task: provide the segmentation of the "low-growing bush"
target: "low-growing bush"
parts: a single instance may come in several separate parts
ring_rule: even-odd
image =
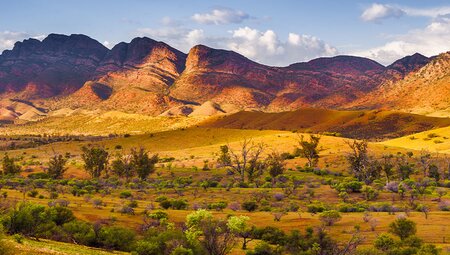
[[[258,207],[258,204],[254,201],[246,201],[241,204],[242,209],[247,210],[245,211],[251,212],[255,211]]]
[[[213,210],[221,211],[226,208],[228,204],[224,201],[219,201],[221,202],[217,202],[208,204],[208,209]]]

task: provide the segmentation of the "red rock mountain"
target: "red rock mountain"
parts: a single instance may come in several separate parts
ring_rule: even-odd
[[[27,99],[46,98],[61,95],[68,95],[81,88],[85,81],[92,79],[99,64],[104,58],[109,50],[98,42],[84,35],[72,35],[68,36],[55,34],[51,34],[42,41],[34,39],[29,39],[22,42],[17,42],[12,50],[6,50],[0,56],[0,92],[5,93],[20,93],[20,97]]]
[[[5,51],[0,56],[0,99],[14,98],[33,101],[36,105],[52,110],[65,107],[76,108],[115,110],[156,115],[163,113],[167,115],[206,112],[230,112],[248,109],[275,111],[291,110],[306,106],[339,109],[345,107],[374,107],[368,103],[355,105],[351,104],[378,90],[382,84],[393,84],[428,63],[430,59],[418,54],[401,59],[386,68],[372,60],[360,57],[342,56],[315,59],[305,63],[298,63],[285,67],[271,67],[254,62],[235,52],[215,49],[200,45],[193,47],[187,55],[162,42],[158,42],[148,38],[135,38],[129,43],[120,43],[110,50],[98,42],[84,35],[60,35],[52,34],[42,41],[31,39],[16,43],[14,49]]]
[[[396,81],[388,81],[382,84],[368,94],[349,104],[348,108],[386,108],[421,114],[425,114],[439,116],[450,116],[450,52],[446,52],[434,57],[430,62],[422,66],[414,66],[414,64],[408,64],[413,69],[418,69],[408,74],[404,79],[400,79]],[[411,58],[419,58],[424,63],[423,57],[415,54],[404,62],[410,62]],[[399,66],[409,66],[403,62]],[[392,65],[396,65],[397,61]]]

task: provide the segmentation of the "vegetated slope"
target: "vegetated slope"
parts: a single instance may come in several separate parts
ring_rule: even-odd
[[[38,241],[31,239],[26,239],[20,244],[12,240],[8,240],[14,248],[13,253],[11,254],[18,255],[81,255],[79,254],[86,255],[125,255],[130,253],[125,252],[115,251],[109,251],[91,247],[80,245],[49,240],[41,239]]]
[[[0,99],[18,99],[31,101],[36,106],[50,110],[65,108],[100,109],[106,111],[112,110],[153,115],[207,115],[225,112],[229,113],[247,109],[278,111],[294,110],[300,107],[318,107],[338,109],[376,89],[379,85],[399,80],[409,73],[428,63],[429,59],[418,54],[404,58],[387,67],[367,58],[348,56],[340,56],[316,59],[303,63],[296,63],[286,67],[271,67],[254,62],[235,52],[210,48],[202,45],[194,46],[187,55],[162,42],[158,42],[146,37],[133,39],[130,43],[121,42],[109,50],[97,41],[84,35],[63,35],[51,34],[41,42],[35,39],[31,39],[16,43],[14,48],[3,52],[0,56]],[[203,104],[199,111],[195,109]],[[3,115],[13,116],[8,112]]]
[[[229,115],[211,118],[200,125],[204,127],[254,129],[292,130],[318,132],[334,132],[342,134],[344,137],[369,139],[378,138],[392,138],[423,131],[439,127],[445,127],[450,125],[450,118],[437,118],[399,112],[375,110],[369,111],[340,111],[323,109],[305,108],[299,110],[279,113],[251,112],[245,111]]]
[[[427,114],[433,116],[450,116],[450,51],[439,55],[426,65],[415,72],[412,72],[403,79],[396,82],[387,82],[383,84],[377,89],[358,100],[350,104],[351,107],[368,108],[377,108],[382,107],[422,114]]]
[[[444,127],[414,134],[402,137],[381,142],[381,144],[388,146],[404,148],[416,150],[427,150],[433,152],[437,152],[450,154],[450,127]]]

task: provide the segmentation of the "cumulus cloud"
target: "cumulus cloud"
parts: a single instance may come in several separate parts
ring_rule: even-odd
[[[45,35],[37,35],[24,32],[6,31],[0,31],[0,52],[7,49],[12,49],[14,45],[17,41],[21,41],[25,39],[32,38],[36,39],[41,40],[45,38]]]
[[[394,17],[396,18],[400,17],[405,14],[405,11],[398,7],[389,5],[387,4],[380,4],[374,3],[362,13],[361,18],[365,21],[379,21],[383,19]]]
[[[316,37],[308,35],[302,35],[294,33],[289,33],[288,37],[284,40],[281,40],[277,34],[271,30],[261,31],[247,27],[245,27],[232,31],[231,30],[232,36],[228,41],[226,45],[228,48],[244,55],[245,56],[262,63],[270,65],[279,65],[281,66],[303,61],[322,56],[329,56],[336,55],[338,52],[336,48],[328,44]]]
[[[198,23],[203,24],[212,24],[217,25],[222,24],[241,23],[251,17],[245,12],[228,8],[216,8],[207,13],[198,13],[194,14],[191,18]]]
[[[268,65],[283,66],[298,62],[305,61],[322,56],[329,56],[336,55],[338,52],[336,48],[314,36],[289,33],[288,37],[281,40],[275,31],[271,30],[262,31],[248,27],[243,27],[229,31],[228,36],[215,37],[206,35],[202,29],[185,29],[180,27],[170,29],[140,29],[139,34],[163,41],[176,48],[186,52],[192,47],[198,44],[204,44],[210,47],[231,50],[235,51],[255,61]]]
[[[450,14],[438,16],[425,27],[421,29],[412,30],[405,34],[394,36],[393,39],[381,46],[366,50],[352,53],[352,54],[368,57],[384,64],[389,64],[398,59],[418,52],[427,56],[432,56],[450,50]]]

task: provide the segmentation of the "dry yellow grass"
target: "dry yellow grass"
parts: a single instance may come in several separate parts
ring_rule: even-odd
[[[307,139],[310,134],[300,134],[287,131],[223,129],[211,128],[190,128],[181,130],[167,131],[151,134],[135,135],[104,140],[95,143],[108,149],[113,156],[119,152],[127,153],[130,148],[142,146],[153,153],[157,153],[162,157],[174,157],[175,161],[171,164],[175,167],[203,166],[205,160],[213,162],[221,145],[229,144],[233,149],[238,149],[244,139],[251,139],[256,143],[262,142],[267,145],[266,154],[273,151],[282,152],[292,152],[297,144],[300,135],[304,135]],[[80,156],[82,146],[90,143],[73,141],[55,143],[34,148],[15,150],[9,152],[12,156],[23,155],[25,160],[33,158],[45,163],[55,152],[60,153],[70,152],[74,156],[69,163],[68,177],[86,177],[83,171]],[[345,155],[349,151],[345,141],[349,139],[330,136],[322,136],[320,144],[321,161],[319,166],[334,170],[342,170],[342,165],[345,161]],[[405,149],[387,146],[383,144],[369,143],[370,152],[377,155],[389,153],[395,153],[399,151],[405,152]],[[303,166],[307,160],[300,158],[287,161],[287,167]],[[115,149],[119,144],[123,149]]]
[[[206,116],[186,117],[154,117],[137,114],[131,114],[115,111],[104,112],[96,111],[77,110],[73,111],[64,110],[54,113],[54,115],[36,122],[29,122],[19,125],[0,126],[0,132],[5,135],[29,135],[27,134],[38,135],[46,134],[53,135],[97,135],[120,134],[130,133],[131,134],[139,134],[184,128],[192,126],[204,120]]]
[[[387,146],[403,148],[415,150],[427,150],[431,152],[434,152],[450,154],[450,127],[445,127],[443,128],[435,129],[419,133],[390,140],[379,143]]]

